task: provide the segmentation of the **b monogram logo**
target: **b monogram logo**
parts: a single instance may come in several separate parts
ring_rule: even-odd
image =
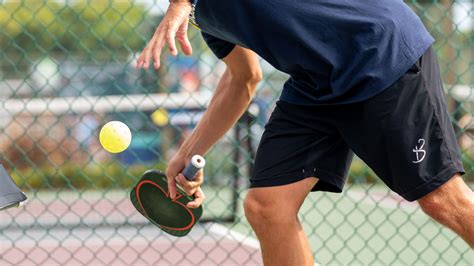
[[[425,144],[425,140],[424,139],[420,139],[419,138],[418,143],[421,146],[415,146],[415,148],[413,150],[416,156],[416,160],[411,162],[415,163],[419,163],[423,161],[426,155],[426,151],[423,148]]]

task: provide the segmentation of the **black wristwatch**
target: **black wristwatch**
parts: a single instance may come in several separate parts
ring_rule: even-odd
[[[195,16],[195,12],[196,6],[198,2],[198,0],[190,0],[192,7],[192,9],[190,13],[189,18],[190,23],[199,29],[199,26],[196,21]]]

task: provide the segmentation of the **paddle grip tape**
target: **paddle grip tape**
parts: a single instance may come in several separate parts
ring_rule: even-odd
[[[196,178],[195,177],[199,170],[201,170],[205,165],[205,160],[202,156],[198,155],[194,155],[191,159],[191,161],[184,169],[182,173],[185,177],[187,180],[192,181]]]

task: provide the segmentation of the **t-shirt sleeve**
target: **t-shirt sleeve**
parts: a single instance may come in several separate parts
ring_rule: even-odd
[[[202,35],[204,39],[208,46],[215,55],[220,59],[222,59],[228,55],[232,50],[235,46],[235,44],[222,40],[206,33],[202,32]]]

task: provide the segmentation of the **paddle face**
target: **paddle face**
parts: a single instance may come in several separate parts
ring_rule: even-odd
[[[194,209],[189,208],[185,205],[194,199],[186,195],[182,190],[178,189],[178,196],[172,200],[169,196],[167,185],[167,180],[166,176],[163,172],[156,170],[148,170],[142,177],[137,184],[132,190],[130,194],[131,201],[137,210],[149,220],[166,232],[175,236],[184,236],[188,234],[202,214],[202,207]]]

